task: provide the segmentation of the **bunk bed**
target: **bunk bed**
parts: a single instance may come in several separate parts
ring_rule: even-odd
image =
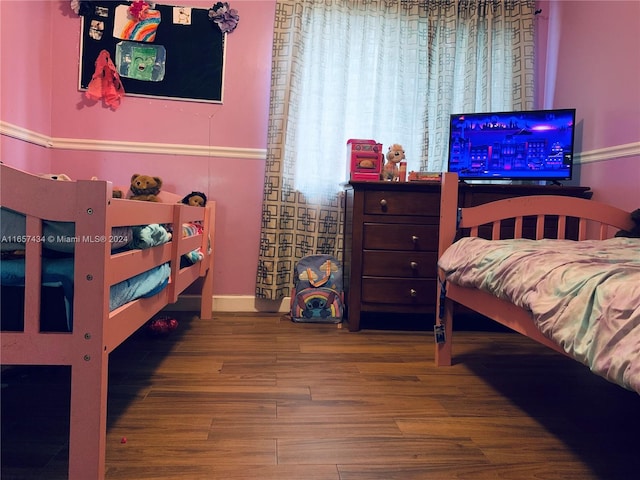
[[[178,295],[195,282],[201,296],[200,319],[212,319],[213,261],[213,243],[215,236],[215,202],[209,202],[205,208],[179,204],[180,196],[161,191],[162,203],[146,202],[113,198],[111,182],[95,180],[56,181],[0,164],[1,205],[4,219],[2,235],[3,259],[0,269],[4,281],[23,283],[24,299],[20,328],[1,331],[1,365],[63,365],[71,367],[71,380],[69,442],[69,478],[73,480],[104,479],[109,354],[161,310],[178,299]],[[40,322],[43,285],[57,281],[63,285],[68,306],[67,327],[47,331]],[[7,219],[23,218],[17,231],[7,230]],[[147,288],[139,289],[140,280],[155,272],[157,276]],[[10,248],[14,254],[17,246],[18,259],[4,256]],[[148,241],[160,231],[165,231],[158,241]],[[148,228],[156,226],[155,234],[146,235]],[[62,262],[62,269],[55,267]]]
[[[640,241],[629,234],[636,228],[630,212],[608,205],[585,199],[547,195],[511,198],[467,208],[458,208],[458,179],[456,174],[444,173],[442,180],[440,214],[438,310],[435,331],[437,366],[451,365],[454,304],[460,304],[574,359],[589,367],[592,372],[627,389],[640,393]]]

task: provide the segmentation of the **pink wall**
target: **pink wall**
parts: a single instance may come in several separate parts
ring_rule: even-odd
[[[3,0],[0,4],[2,43],[2,120],[38,133],[67,141],[88,140],[149,143],[152,152],[154,144],[212,147],[236,153],[233,149],[264,150],[266,146],[271,60],[272,31],[275,1],[232,0],[230,5],[238,10],[240,17],[238,28],[227,36],[223,105],[126,96],[120,108],[115,112],[86,100],[77,88],[80,35],[80,19],[70,11],[68,0],[19,2]],[[253,295],[255,288],[264,168],[263,156],[231,157],[118,152],[32,147],[25,147],[23,142],[2,136],[2,161],[36,173],[47,171],[68,173],[72,178],[89,178],[94,175],[112,181],[117,185],[127,185],[132,173],[146,173],[163,177],[166,190],[181,194],[196,190],[204,191],[210,198],[217,201],[217,229],[215,267],[215,295]],[[190,0],[189,6],[208,8],[215,2]],[[40,62],[29,62],[24,52],[37,53]],[[30,46],[17,49],[7,48],[9,44]],[[32,156],[41,159],[35,162],[30,160]]]
[[[255,149],[266,148],[274,0],[231,0],[231,6],[238,9],[241,19],[237,30],[227,37],[224,105],[126,97],[116,113],[97,105],[89,105],[77,90],[80,21],[69,9],[69,0],[29,1],[0,0],[1,120],[44,136],[71,141],[80,139]],[[543,11],[538,20],[538,32],[549,33],[550,28],[558,41],[552,49],[545,37],[539,51],[537,104],[541,107],[577,107],[580,123],[579,152],[586,152],[640,141],[640,1],[570,1],[538,2]],[[166,189],[182,194],[201,189],[218,202],[215,295],[253,295],[258,252],[264,159],[125,153],[99,151],[50,149],[1,135],[0,160],[37,173],[48,171],[69,173],[73,178],[88,178],[94,175],[125,185],[132,173],[148,173],[164,177]],[[616,159],[586,163],[577,169],[579,183],[593,187],[595,197],[630,209],[640,206],[640,157],[626,156]],[[189,1],[190,5],[209,8],[213,1]]]
[[[577,1],[538,1],[538,7],[543,11],[538,17],[538,30],[537,101],[540,107],[575,107],[577,111],[577,153],[585,153],[605,149],[604,159],[599,161],[586,161],[576,169],[578,183],[592,187],[595,199],[612,203],[624,208],[632,209],[640,207],[638,188],[640,184],[640,156],[637,152],[640,144],[640,54],[640,1]],[[625,149],[624,153],[614,152],[612,146],[635,145]]]
[[[28,172],[39,173],[43,173],[52,172],[50,156],[51,151],[35,144],[21,140],[6,136],[0,136],[0,160],[15,167]]]
[[[51,84],[53,59],[51,49],[37,47],[51,45],[52,29],[52,3],[11,1],[0,1],[0,120],[31,130],[46,136],[51,135]],[[28,171],[43,172],[50,171],[50,151],[37,147],[30,143],[19,141],[6,137],[0,137],[0,159],[15,166]]]
[[[52,67],[54,63],[50,46],[52,42],[52,28],[53,2],[23,2],[11,0],[0,2],[0,44],[2,59],[0,66],[2,96],[0,104],[0,110],[3,120],[34,130],[45,135],[51,135]]]

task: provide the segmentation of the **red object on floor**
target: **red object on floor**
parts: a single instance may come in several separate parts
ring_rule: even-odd
[[[176,319],[167,317],[161,317],[154,319],[150,320],[147,325],[148,330],[153,334],[158,335],[166,335],[177,329],[178,325],[178,321]]]

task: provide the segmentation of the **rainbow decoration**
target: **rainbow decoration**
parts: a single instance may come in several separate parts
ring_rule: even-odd
[[[155,40],[157,29],[161,21],[161,15],[160,11],[151,9],[147,10],[147,15],[145,19],[138,21],[129,17],[126,10],[116,7],[116,17],[114,23],[114,31],[113,36],[123,40],[129,40],[143,42],[152,42]]]

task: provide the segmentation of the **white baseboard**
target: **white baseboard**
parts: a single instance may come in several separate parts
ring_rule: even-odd
[[[260,312],[267,313],[285,313],[289,311],[290,307],[290,298],[286,297],[281,300],[277,300],[273,301],[269,300],[257,299],[253,296],[237,296],[230,295],[226,296],[214,296],[213,301],[213,312],[229,312],[256,313]],[[197,295],[182,295],[175,304],[170,305],[165,309],[176,311],[198,311],[200,307],[200,297]]]

